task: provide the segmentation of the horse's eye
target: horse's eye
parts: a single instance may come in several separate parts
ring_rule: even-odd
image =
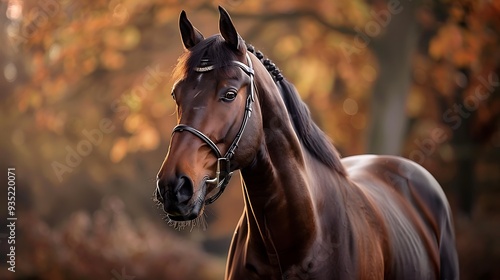
[[[222,101],[226,102],[230,102],[234,100],[235,100],[235,99],[237,95],[237,94],[236,90],[232,89],[228,90],[230,91],[227,91],[222,99]]]
[[[176,98],[174,92],[172,92],[171,95],[172,98],[175,102]]]

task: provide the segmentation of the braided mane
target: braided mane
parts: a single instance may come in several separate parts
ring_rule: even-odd
[[[273,78],[280,90],[284,102],[292,122],[295,131],[300,141],[308,152],[314,157],[327,166],[334,169],[338,172],[345,175],[345,170],[340,160],[339,154],[329,139],[325,134],[313,121],[310,115],[310,112],[307,106],[301,99],[299,94],[293,84],[286,80],[280,71],[272,61],[264,57],[263,53],[258,51],[251,45],[247,44],[247,50],[255,55],[261,61]]]

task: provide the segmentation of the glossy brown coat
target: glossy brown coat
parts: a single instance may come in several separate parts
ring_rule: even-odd
[[[341,160],[327,138],[312,121],[307,108],[292,85],[275,72],[271,75],[252,49],[251,59],[255,73],[255,85],[250,85],[246,76],[227,64],[218,67],[230,69],[201,74],[190,69],[200,64],[203,57],[217,66],[229,59],[245,63],[245,44],[237,34],[227,13],[221,8],[221,34],[206,39],[192,26],[183,13],[180,22],[182,38],[187,51],[177,67],[176,77],[180,82],[174,89],[179,111],[179,121],[195,127],[213,139],[222,152],[232,140],[241,120],[248,87],[254,86],[257,97],[253,106],[253,113],[232,163],[235,169],[241,169],[245,209],[234,234],[227,263],[226,279],[458,279],[458,266],[451,215],[447,200],[437,181],[423,168],[415,163],[400,157],[367,155],[348,157]],[[203,182],[213,175],[215,158],[203,142],[188,133],[176,133],[172,140],[169,153],[158,175],[157,195],[170,219],[176,221],[189,220],[200,215],[204,208],[203,202],[212,189]],[[229,103],[219,101],[228,84],[233,84],[239,96]],[[204,109],[195,110],[195,105]]]

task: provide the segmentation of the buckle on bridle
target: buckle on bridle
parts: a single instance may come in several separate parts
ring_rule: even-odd
[[[216,185],[215,189],[219,188],[218,192],[214,195],[205,201],[205,204],[210,204],[217,200],[221,195],[225,189],[229,182],[232,176],[233,172],[230,171],[230,160],[227,158],[218,158],[217,163],[216,175],[215,178],[204,181],[208,184],[214,184]]]
[[[218,158],[217,165],[216,174],[215,178],[207,180],[206,179],[206,183],[211,184],[215,184],[218,189],[220,182],[225,179],[220,180],[222,179],[220,178],[226,178],[229,174],[233,174],[230,171],[230,162],[228,158]]]

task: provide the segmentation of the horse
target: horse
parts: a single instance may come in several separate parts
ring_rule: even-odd
[[[458,264],[451,211],[445,195],[439,184],[427,170],[412,161],[396,156],[362,155],[341,158],[329,139],[312,120],[309,109],[301,99],[296,89],[273,63],[251,45],[247,45],[238,33],[227,11],[220,7],[219,34],[206,38],[195,28],[182,10],[179,20],[180,33],[185,50],[174,69],[172,96],[177,106],[178,125],[173,129],[168,153],[157,175],[155,195],[171,224],[180,225],[199,220],[208,204],[213,203],[223,192],[234,172],[240,170],[244,200],[244,210],[233,236],[228,255],[225,279],[458,279]]]

